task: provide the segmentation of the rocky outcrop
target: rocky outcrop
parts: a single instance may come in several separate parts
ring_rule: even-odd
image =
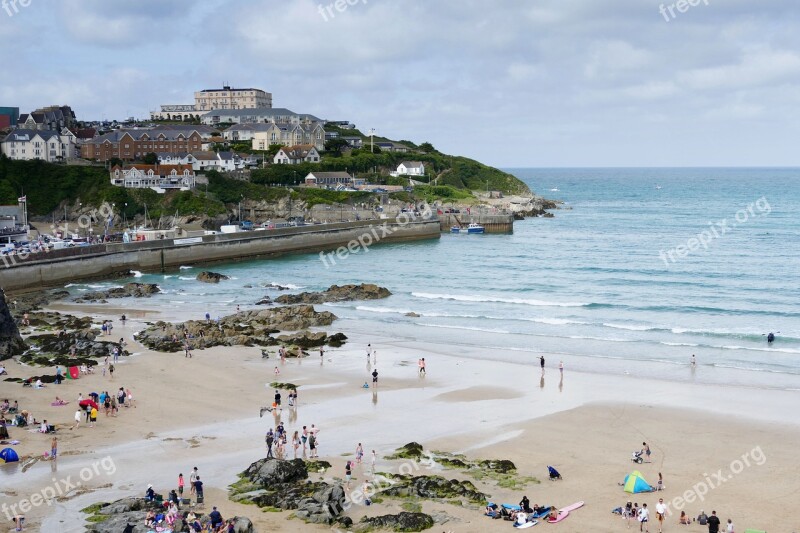
[[[381,299],[390,296],[391,292],[387,289],[373,284],[364,284],[356,285],[350,284],[341,286],[334,285],[322,292],[305,292],[297,294],[290,294],[282,295],[275,299],[275,302],[281,304],[318,304],[332,302]]]
[[[196,278],[199,281],[207,283],[218,283],[221,281],[230,279],[229,276],[209,271],[203,271],[198,274]]]
[[[185,330],[193,347],[234,346],[274,346],[280,342],[270,335],[282,331],[299,331],[314,327],[329,326],[337,317],[328,311],[318,312],[312,306],[308,306],[278,307],[254,311],[247,311],[224,317],[218,322],[194,321],[178,324],[158,322],[137,334],[136,339],[151,349],[166,352],[175,352],[183,350]]]
[[[322,482],[312,482],[308,480],[309,464],[299,458],[289,461],[274,459],[264,459],[254,462],[241,474],[239,482],[231,486],[231,499],[238,502],[251,503],[264,507],[295,511],[295,516],[307,522],[321,524],[332,524],[336,522],[348,525],[352,525],[352,520],[339,516],[344,507],[345,495],[341,485]]]
[[[390,477],[394,484],[380,493],[389,496],[408,497],[428,499],[443,499],[448,500],[464,498],[471,503],[479,504],[488,501],[488,495],[480,492],[470,481],[453,479],[449,480],[439,476],[413,476],[395,475]]]
[[[52,301],[60,300],[70,297],[69,291],[61,289],[53,290],[25,293],[8,297],[13,302],[12,309],[12,314],[17,318],[21,318],[24,313],[30,313],[48,304]]]
[[[277,341],[284,345],[290,345],[302,348],[310,348],[328,345],[332,347],[339,347],[343,345],[347,338],[343,333],[339,333],[329,336],[324,332],[317,332],[313,333],[308,331],[303,331],[289,335],[282,335],[277,337]]]
[[[98,358],[111,356],[115,347],[121,348],[118,342],[98,340],[95,332],[90,330],[84,330],[75,332],[59,334],[46,334],[29,337],[29,342],[40,349],[43,354],[68,355],[74,346],[76,354],[83,357]],[[119,355],[128,355],[127,351],[121,350]]]
[[[151,510],[158,512],[163,512],[163,507],[146,501],[142,498],[127,498],[111,503],[103,503],[94,505],[83,510],[88,516],[89,523],[86,527],[86,531],[92,533],[118,533],[122,532],[139,533],[146,533],[153,530],[144,525],[147,512]],[[251,520],[245,517],[233,516],[235,533],[253,533],[254,529]],[[208,527],[209,519],[207,515],[195,512],[204,530]],[[175,523],[174,531],[189,531],[182,519],[178,519]]]
[[[87,292],[75,299],[75,302],[80,303],[100,302],[107,299],[131,297],[149,297],[153,294],[160,293],[160,288],[155,284],[151,284],[135,283],[131,282],[126,284],[121,287],[117,287],[102,291]]]
[[[27,347],[20,334],[17,325],[12,317],[6,302],[5,294],[0,288],[0,360],[4,360],[23,353]]]
[[[395,515],[387,515],[372,517],[365,517],[361,519],[360,523],[372,528],[388,529],[401,532],[418,532],[434,527],[434,521],[432,517],[423,513],[413,512],[402,512]]]

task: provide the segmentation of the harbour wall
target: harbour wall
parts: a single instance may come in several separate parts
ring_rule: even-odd
[[[159,272],[185,265],[226,261],[258,257],[272,257],[287,254],[334,250],[354,242],[389,243],[440,238],[440,222],[437,218],[409,221],[402,218],[396,219],[361,221],[212,235],[177,239],[170,239],[123,243],[110,243],[72,248],[24,256],[3,256],[0,266],[0,286],[7,292],[22,292],[60,286],[76,281],[114,276],[132,270]]]

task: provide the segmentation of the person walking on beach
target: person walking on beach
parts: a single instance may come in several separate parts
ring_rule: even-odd
[[[696,357],[693,353],[692,355],[691,362],[691,366],[694,367],[696,366]]]
[[[377,455],[375,450],[373,449],[371,453],[371,471],[374,476],[375,473],[377,459]]]
[[[560,361],[559,366],[559,370],[561,375],[563,376],[564,369],[564,365],[563,361]]]
[[[376,368],[372,373],[372,382],[374,387],[377,387],[378,381],[378,372]]]
[[[69,429],[73,429],[78,428],[80,423],[82,414],[80,408],[76,410],[74,418],[75,420],[75,424]]]
[[[646,456],[647,461],[645,462],[652,462],[650,461],[651,451],[649,445],[648,446],[646,442],[643,442],[643,452]]]
[[[349,489],[352,476],[352,466],[350,461],[348,460],[346,463],[345,468],[345,472],[346,488]]]
[[[181,498],[183,494],[185,482],[184,483],[184,478],[182,473],[179,473],[178,480],[178,493]]]
[[[629,529],[630,527],[630,521],[634,514],[632,501],[628,501],[624,509],[623,514],[623,518],[626,519],[627,528]]]
[[[196,490],[196,486],[195,483],[198,477],[198,468],[196,467],[195,466],[190,474],[190,494],[194,494]]]
[[[306,445],[308,438],[308,431],[306,426],[302,426],[302,434],[301,438],[303,447],[303,455],[305,455],[306,451]]]
[[[317,452],[317,438],[315,434],[316,433],[311,433],[309,437],[309,444],[310,458],[314,458],[318,457]]]
[[[362,459],[364,454],[362,444],[359,442],[357,446],[355,456],[356,454],[356,461],[359,465],[360,464],[362,463]]]
[[[184,343],[185,358],[192,358],[191,349],[191,347],[188,339],[186,339]]]
[[[367,361],[369,362],[370,357],[372,353],[372,351],[371,344],[369,344],[368,343],[366,353],[367,351]]]
[[[647,508],[647,504],[644,502],[642,507],[639,511],[640,531],[644,533],[649,533],[649,524],[648,526],[649,518],[649,511]]]
[[[54,436],[51,441],[51,459],[55,460],[57,457],[57,448],[58,446],[57,441],[57,437]]]
[[[708,529],[709,533],[719,533],[720,521],[716,515],[716,511],[712,511],[712,515],[708,519]]]
[[[424,357],[420,359],[418,363],[419,367],[419,373],[424,375],[425,373],[426,375],[426,364],[425,359]]]
[[[662,533],[663,527],[663,523],[665,518],[666,510],[666,506],[663,501],[663,498],[660,498],[656,506],[656,511],[657,517],[659,524],[659,533]]]
[[[321,361],[324,355],[324,347],[322,346],[320,346],[319,350],[319,354],[321,359]]]
[[[110,380],[113,380],[113,375],[115,368],[113,364],[110,364],[109,367],[109,372]]]
[[[275,458],[272,451],[272,447],[274,442],[274,436],[272,428],[270,428],[265,437],[265,440],[267,448],[267,458]]]
[[[299,433],[296,429],[295,431],[292,438],[292,442],[294,453],[294,459],[297,459],[297,452],[301,444],[301,441],[299,435]]]
[[[544,374],[545,368],[545,360],[544,356],[540,356],[540,367],[543,374]]]

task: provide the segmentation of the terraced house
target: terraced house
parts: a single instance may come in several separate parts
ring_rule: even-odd
[[[88,141],[81,146],[81,157],[85,159],[91,159],[99,161],[107,161],[113,158],[130,161],[141,158],[148,153],[174,152],[196,152],[201,151],[203,141],[201,133],[195,130],[191,130],[163,128],[148,129],[117,130]]]
[[[63,134],[53,131],[46,130],[42,131],[27,129],[18,129],[12,131],[0,144],[0,152],[13,160],[31,160],[38,159],[48,162],[61,162],[75,157],[75,137],[65,129]]]
[[[309,144],[315,147],[318,152],[324,149],[325,136],[325,132],[321,125],[317,123],[310,124],[266,124],[262,130],[253,132],[252,137],[252,150],[267,150],[272,145],[292,146]]]

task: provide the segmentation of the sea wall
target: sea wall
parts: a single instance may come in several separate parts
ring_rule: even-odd
[[[87,246],[30,255],[26,258],[5,256],[0,264],[0,287],[9,292],[21,292],[62,285],[80,280],[107,277],[131,270],[150,271],[163,271],[183,265],[235,260],[244,258],[277,256],[292,253],[327,251],[346,245],[368,235],[369,239],[361,239],[375,244],[439,238],[441,225],[436,218],[409,222],[399,219],[364,221],[286,228],[274,230],[211,235],[199,237]]]
[[[453,225],[465,226],[473,222],[480,224],[485,227],[485,233],[513,233],[514,214],[495,214],[483,213],[477,209],[474,213],[467,214],[462,209],[461,213],[446,213],[438,215],[440,222],[440,230],[448,233]]]

